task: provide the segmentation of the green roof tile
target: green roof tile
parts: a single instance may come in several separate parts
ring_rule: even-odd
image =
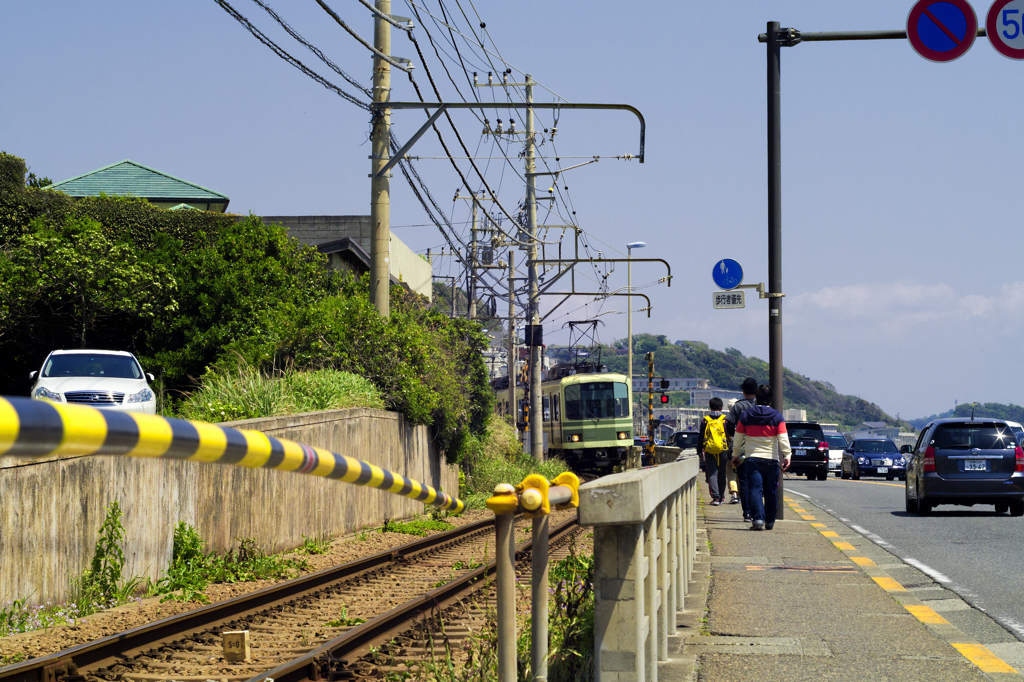
[[[125,160],[54,184],[48,187],[76,197],[96,196],[102,193],[119,196],[129,195],[152,200],[176,200],[229,201],[227,196],[129,160]]]

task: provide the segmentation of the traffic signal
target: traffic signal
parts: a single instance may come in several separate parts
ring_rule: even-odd
[[[660,402],[663,404],[667,404],[669,402],[669,398],[670,397],[665,394],[661,394],[660,398]]]

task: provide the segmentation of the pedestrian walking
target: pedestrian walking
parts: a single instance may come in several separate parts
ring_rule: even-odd
[[[726,434],[729,440],[729,452],[730,466],[726,473],[731,493],[735,484],[739,494],[733,494],[732,504],[738,501],[741,505],[744,521],[750,521],[749,486],[745,473],[744,464],[736,465],[730,463],[744,453],[735,450],[735,439],[736,427],[742,414],[755,403],[756,392],[758,384],[754,378],[748,377],[740,384],[744,399],[734,402],[726,416]]]
[[[702,419],[697,447],[698,454],[705,463],[706,480],[712,500],[711,505],[717,506],[722,504],[726,484],[727,454],[727,441],[725,431],[725,417],[722,413],[723,401],[717,397],[709,399],[709,414]]]
[[[780,463],[783,471],[790,465],[791,451],[785,423],[782,414],[770,406],[774,398],[774,392],[769,385],[760,385],[757,389],[754,406],[747,409],[740,418],[736,428],[736,436],[734,440],[734,451],[743,454],[732,459],[735,464],[745,464],[752,521],[751,530],[771,530],[775,524]]]

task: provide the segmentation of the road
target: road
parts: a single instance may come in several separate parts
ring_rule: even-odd
[[[786,492],[804,496],[905,562],[916,567],[998,621],[1024,642],[1024,568],[1020,559],[1024,554],[1024,518],[995,513],[991,504],[968,507],[944,505],[936,508],[931,517],[921,517],[904,512],[904,482],[879,479],[843,480],[830,476],[827,481],[808,481],[802,477],[786,480]]]

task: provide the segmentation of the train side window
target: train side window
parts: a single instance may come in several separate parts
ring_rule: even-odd
[[[582,413],[580,397],[580,385],[570,385],[565,387],[564,392],[566,400],[566,420],[582,420]]]
[[[553,404],[553,419],[556,423],[560,421],[560,400],[559,395],[556,394],[552,396]]]
[[[551,413],[550,400],[548,396],[544,396],[542,400],[543,408],[543,417],[544,421],[551,421]]]

